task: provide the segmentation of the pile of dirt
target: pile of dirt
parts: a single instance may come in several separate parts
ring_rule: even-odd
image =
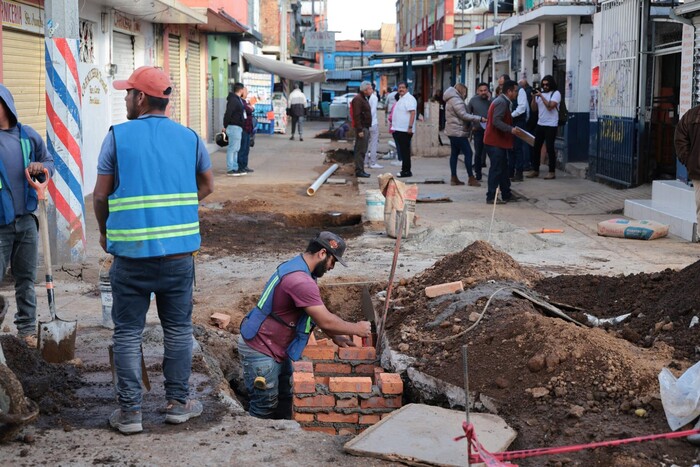
[[[506,253],[495,249],[488,243],[484,241],[476,241],[460,252],[446,256],[409,282],[408,287],[412,289],[418,289],[447,282],[462,281],[466,287],[476,283],[491,280],[501,280],[518,282],[529,285],[541,279],[541,275],[533,270],[522,266]]]
[[[80,399],[75,396],[75,391],[82,386],[83,382],[75,366],[68,364],[53,364],[45,362],[36,349],[30,349],[16,337],[9,335],[2,335],[0,340],[8,365],[22,385],[25,395],[37,403],[42,414],[51,414],[58,413],[65,407],[80,407]]]
[[[642,347],[649,347],[661,340],[674,348],[674,359],[696,361],[700,353],[700,335],[697,326],[690,327],[694,317],[700,317],[700,289],[694,286],[700,282],[700,261],[680,271],[665,270],[657,273],[610,277],[586,275],[565,275],[541,280],[536,286],[537,291],[548,296],[552,300],[577,307],[599,318],[608,318],[631,313],[623,325],[614,326],[618,336]],[[582,312],[572,310],[567,313],[583,323],[586,319]]]
[[[462,346],[469,345],[469,390],[488,407],[494,408],[519,434],[511,449],[524,449],[584,443],[669,432],[659,395],[657,375],[665,365],[682,371],[689,362],[675,361],[678,327],[667,326],[667,339],[659,339],[657,331],[650,342],[642,338],[644,345],[621,338],[622,331],[577,326],[563,320],[544,316],[532,303],[502,292],[494,298],[478,325],[470,332],[465,331],[477,321],[491,292],[510,284],[537,284],[537,290],[548,294],[550,299],[591,309],[602,317],[620,313],[610,310],[617,300],[617,308],[634,309],[653,327],[659,316],[650,317],[654,303],[673,303],[673,294],[678,294],[678,276],[690,285],[696,267],[687,268],[674,276],[670,270],[657,275],[636,275],[625,278],[596,278],[589,276],[544,279],[484,242],[476,242],[461,252],[444,258],[400,287],[387,323],[387,330],[392,347],[416,359],[416,369],[459,387],[464,385],[464,366],[461,353]],[[695,449],[682,439],[604,450],[583,451],[566,455],[517,461],[520,466],[551,465],[556,462],[578,465],[690,465],[698,461]],[[424,286],[462,279],[467,291],[428,300],[424,294]],[[440,400],[422,400],[419,392],[409,388],[408,397],[413,401],[445,404]],[[673,314],[668,307],[663,310],[672,322],[693,312],[678,310]],[[657,299],[651,300],[648,291],[656,291]]]
[[[333,163],[345,164],[354,162],[354,153],[352,150],[341,148],[337,149],[331,150],[325,152],[326,160]]]

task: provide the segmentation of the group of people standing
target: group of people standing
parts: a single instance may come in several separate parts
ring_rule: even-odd
[[[243,176],[255,171],[248,167],[249,152],[252,145],[255,131],[254,114],[254,108],[248,101],[248,89],[241,83],[235,83],[232,92],[228,95],[226,109],[223,120],[223,130],[226,134],[228,139],[226,159],[227,169],[227,176]]]
[[[503,203],[516,200],[510,189],[510,181],[523,181],[524,177],[535,178],[539,176],[541,148],[546,145],[549,162],[549,171],[544,179],[555,179],[556,154],[554,144],[560,120],[559,113],[561,95],[552,76],[545,76],[541,82],[541,89],[533,89],[525,78],[516,83],[506,74],[499,78],[495,99],[491,97],[488,83],[478,83],[475,95],[466,102],[467,88],[460,82],[447,89],[443,95],[445,110],[445,134],[449,137],[451,149],[450,165],[452,185],[465,185],[457,176],[457,163],[459,155],[463,153],[468,177],[467,186],[480,186],[486,153],[490,160],[487,195],[487,203]],[[534,149],[530,147],[521,137],[525,135],[525,131],[534,131]],[[473,137],[474,147],[473,155],[469,139]],[[501,199],[496,199],[497,187],[501,193]]]

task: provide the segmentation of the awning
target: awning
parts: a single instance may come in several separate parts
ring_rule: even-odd
[[[412,51],[388,53],[380,53],[374,54],[369,57],[370,60],[377,59],[395,59],[404,60],[421,58],[425,58],[430,56],[451,55],[461,55],[467,53],[476,53],[489,51],[499,47],[499,46],[486,45],[486,46],[449,49],[444,50],[440,49],[421,51]]]
[[[552,5],[548,6],[541,6],[525,13],[513,16],[504,20],[493,28],[496,36],[507,31],[517,31],[519,26],[529,25],[541,22],[556,22],[565,21],[568,17],[575,16],[589,16],[594,14],[596,9],[595,5]]]
[[[198,26],[198,29],[207,32],[223,34],[234,34],[243,36],[242,39],[247,39],[262,42],[262,37],[259,32],[255,31],[228,14],[222,8],[217,11],[210,8],[202,7],[195,7],[192,9],[201,14],[206,16],[207,22]]]
[[[323,82],[327,80],[324,71],[304,66],[289,63],[285,63],[260,56],[247,53],[243,53],[243,56],[249,64],[278,76],[284,78],[307,83],[316,82]]]
[[[372,71],[385,70],[398,69],[403,67],[403,62],[392,62],[390,63],[381,63],[373,65],[352,68],[352,70],[363,70]],[[430,66],[433,64],[434,60],[420,60],[411,62],[412,68],[416,68]]]
[[[109,7],[119,11],[139,18],[146,21],[156,23],[183,24],[207,24],[207,16],[188,7],[176,0],[153,0],[144,2],[131,0],[110,0]]]

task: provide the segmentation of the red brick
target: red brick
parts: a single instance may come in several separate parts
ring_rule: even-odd
[[[356,346],[361,347],[363,346],[363,338],[359,336],[354,335],[352,336],[353,344],[354,342]]]
[[[313,422],[314,420],[314,414],[312,413],[304,413],[294,412],[293,417],[294,420],[301,423],[306,423]]]
[[[297,394],[310,393],[316,393],[316,384],[315,379],[313,373],[295,373],[293,376],[293,392]]]
[[[221,329],[226,329],[231,320],[231,316],[223,313],[215,313],[210,316],[211,323],[215,325]]]
[[[314,360],[334,360],[335,356],[335,348],[327,346],[307,346],[304,351],[302,355],[306,357],[310,358]]]
[[[344,348],[340,348],[338,351],[338,355],[340,359],[345,360],[376,360],[376,352],[375,348],[371,347],[348,347]]]
[[[314,373],[313,362],[310,361],[301,360],[293,362],[293,372]]]
[[[382,397],[379,396],[375,397],[371,397],[365,400],[361,400],[361,408],[365,409],[369,409],[394,408],[400,408],[402,404],[402,399],[400,396],[388,397]]]
[[[335,406],[335,397],[328,395],[318,395],[316,396],[300,398],[302,397],[294,397],[294,407],[329,407],[331,408]]]
[[[371,393],[372,382],[370,377],[331,377],[329,381],[329,388],[331,392],[342,393],[348,392],[351,393]]]
[[[373,414],[371,415],[360,415],[359,420],[359,424],[368,424],[366,425],[378,423],[380,420],[380,415],[378,414]]]
[[[445,283],[437,285],[431,286],[425,288],[425,293],[427,297],[432,298],[464,290],[463,284],[460,280],[455,282]]]
[[[312,345],[317,345],[317,342],[315,337],[313,333],[311,333],[309,337],[309,339],[307,343],[307,347],[309,345],[314,346]]]
[[[335,347],[337,350],[337,345],[330,339],[325,338],[317,341],[317,345],[322,346],[326,346]]]
[[[382,373],[378,375],[378,380],[377,384],[383,394],[403,394],[403,382],[398,374],[392,373]]]
[[[353,428],[349,428],[345,427],[347,428],[342,428],[338,430],[338,435],[342,436],[345,435],[353,435],[357,434],[357,430]]]
[[[357,374],[371,376],[374,374],[375,365],[371,364],[362,364],[360,365],[356,365],[353,369],[355,374]]]
[[[359,418],[359,414],[355,413],[351,414],[345,414],[332,412],[330,413],[317,413],[316,415],[318,422],[333,423],[357,423]]]
[[[338,399],[336,402],[336,407],[339,408],[355,408],[359,407],[358,397],[353,397],[349,399]]]
[[[307,431],[311,431],[322,432],[333,435],[337,435],[335,428],[331,427],[318,427],[302,426],[303,429]]]
[[[381,414],[381,418],[382,420],[386,418],[392,414],[391,412],[387,413],[383,413]]]
[[[380,367],[374,367],[374,375],[373,380],[376,385],[378,381],[378,379],[380,374],[384,372],[384,369]]]
[[[315,376],[316,384],[321,384],[325,386],[328,386],[330,377],[328,376]]]
[[[348,363],[317,363],[315,366],[315,371],[318,373],[348,374],[352,374],[352,366]]]

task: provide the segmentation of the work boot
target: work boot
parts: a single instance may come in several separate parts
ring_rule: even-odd
[[[294,136],[292,135],[289,139],[293,141],[294,140]]]
[[[120,409],[116,409],[109,418],[109,422],[110,426],[125,435],[138,433],[143,431],[142,422],[142,416],[141,411],[123,411]]]
[[[26,345],[30,348],[36,348],[38,347],[38,343],[37,339],[35,335],[30,334],[22,337],[21,338]]]
[[[524,180],[522,171],[518,171],[520,172],[516,172],[515,176],[511,179],[512,181],[521,182]]]
[[[175,400],[169,400],[166,409],[166,415],[165,422],[172,424],[180,424],[185,422],[192,418],[200,416],[203,410],[203,406],[201,402],[192,399],[188,399],[185,404]]]
[[[544,179],[547,180],[555,179],[556,177],[555,172],[549,172],[548,174],[544,176]]]
[[[458,186],[465,185],[465,183],[459,180],[457,176],[453,176],[452,175],[450,184],[453,186]]]
[[[531,178],[538,178],[539,174],[539,172],[533,170],[524,175],[526,176],[524,177]]]
[[[303,142],[304,140],[303,141],[303,137],[300,136],[299,140]]]
[[[474,176],[470,176],[468,180],[468,186],[476,187],[480,187],[481,185],[481,184]]]

